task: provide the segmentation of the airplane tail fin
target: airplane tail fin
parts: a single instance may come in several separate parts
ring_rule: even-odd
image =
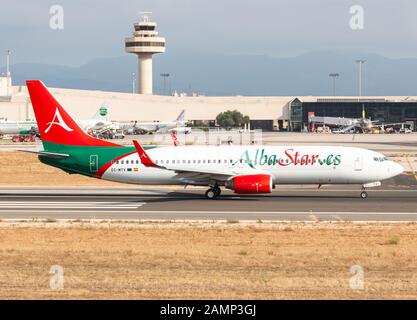
[[[185,119],[185,109],[183,109],[175,121],[178,122],[183,122]]]
[[[84,132],[79,126],[56,100],[41,81],[37,80],[28,80],[26,82],[38,127],[41,139],[43,141],[45,150],[47,149],[45,142],[63,145],[86,146],[118,146],[118,145],[92,137]]]
[[[173,141],[175,147],[176,146],[181,146],[181,142],[179,141],[177,136],[175,132],[171,132],[171,137]]]
[[[107,120],[108,113],[109,107],[107,102],[103,102],[100,107],[97,111],[92,118],[92,119],[97,120]]]

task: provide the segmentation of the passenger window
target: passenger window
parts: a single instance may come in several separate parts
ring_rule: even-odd
[[[193,160],[194,165],[196,162],[196,160]]]
[[[208,163],[211,163],[211,160],[208,160]]]
[[[119,160],[118,161],[117,159],[116,164],[119,164]]]
[[[121,160],[121,164],[124,164],[124,160]]]

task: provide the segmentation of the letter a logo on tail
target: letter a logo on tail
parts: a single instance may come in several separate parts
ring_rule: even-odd
[[[53,125],[55,124],[60,126],[67,131],[75,131],[69,127],[65,122],[62,117],[59,111],[58,107],[57,106],[55,114],[51,122],[49,122],[45,125],[49,125],[47,129],[46,128],[45,133],[48,133],[52,126]]]

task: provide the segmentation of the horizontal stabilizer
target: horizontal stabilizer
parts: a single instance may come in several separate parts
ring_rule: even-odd
[[[21,152],[31,153],[47,157],[57,159],[62,159],[67,158],[71,155],[68,154],[56,153],[44,151],[40,151],[22,150],[17,150]]]

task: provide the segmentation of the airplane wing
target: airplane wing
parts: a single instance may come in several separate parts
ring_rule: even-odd
[[[382,124],[374,125],[373,123],[373,127],[385,127],[389,126],[387,127],[392,126],[402,125],[405,123],[380,123]]]
[[[163,169],[173,171],[177,173],[177,178],[183,181],[191,183],[216,180],[214,181],[225,181],[235,176],[244,175],[265,174],[265,172],[261,170],[246,168],[247,169],[239,168],[228,168],[228,170],[216,170],[205,168],[202,169],[186,167],[186,168],[175,164],[165,165],[159,165],[152,161],[152,160],[145,151],[139,143],[135,140],[132,140],[135,146],[141,160],[142,164],[148,167],[154,167]]]

